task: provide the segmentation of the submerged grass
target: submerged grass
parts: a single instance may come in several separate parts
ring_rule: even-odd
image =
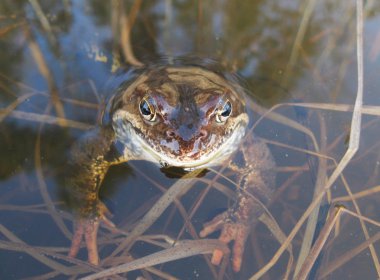
[[[252,110],[262,115],[252,127],[251,132],[266,118],[289,129],[301,132],[311,140],[313,150],[308,150],[271,140],[267,140],[268,144],[301,153],[318,159],[317,180],[313,200],[297,221],[295,217],[288,218],[293,221],[293,227],[288,234],[284,233],[283,222],[279,225],[268,209],[260,218],[281,245],[271,258],[260,254],[261,261],[265,263],[250,279],[258,279],[269,274],[269,270],[280,262],[280,258],[286,250],[289,254],[284,271],[278,273],[282,279],[306,279],[322,249],[332,248],[326,241],[343,212],[359,219],[366,240],[345,253],[339,258],[320,269],[319,276],[323,278],[335,271],[364,250],[369,250],[378,277],[380,277],[380,267],[377,253],[373,245],[380,240],[380,234],[369,235],[366,222],[380,228],[380,223],[363,215],[357,200],[365,199],[380,192],[380,186],[376,185],[368,189],[354,193],[342,172],[348,164],[352,163],[352,159],[358,149],[362,130],[361,125],[362,114],[379,117],[380,106],[362,106],[363,90],[363,40],[362,36],[363,20],[362,1],[357,0],[357,37],[358,86],[355,105],[320,103],[284,103],[276,105],[269,110],[265,110],[251,102]],[[34,279],[46,279],[62,275],[79,277],[85,274],[94,273],[82,279],[97,279],[103,277],[119,274],[140,269],[147,279],[157,276],[164,279],[178,279],[162,267],[152,268],[152,266],[197,255],[208,255],[217,248],[228,254],[229,249],[219,241],[206,239],[198,240],[197,227],[191,222],[213,188],[229,199],[234,195],[227,184],[240,188],[223,174],[227,167],[225,164],[220,170],[212,170],[214,177],[210,179],[196,177],[204,170],[196,170],[186,175],[171,186],[168,190],[146,174],[141,174],[164,194],[159,198],[150,200],[125,219],[128,228],[101,236],[98,246],[110,246],[112,252],[102,261],[102,267],[95,267],[81,261],[67,257],[65,248],[30,246],[4,226],[0,225],[1,238],[0,249],[21,252],[29,255],[52,271],[38,276]],[[51,196],[41,158],[41,148],[42,144],[41,132],[45,123],[67,128],[87,130],[94,126],[65,118],[64,108],[67,104],[81,108],[98,109],[98,105],[65,97],[61,97],[41,51],[32,38],[29,45],[36,64],[49,85],[51,102],[44,113],[25,112],[16,109],[27,100],[38,96],[49,97],[49,95],[24,87],[29,93],[19,96],[9,105],[0,111],[0,123],[7,119],[12,118],[40,123],[34,150],[34,166],[40,193],[44,200],[43,204],[26,206],[0,205],[1,211],[24,211],[31,215],[49,214],[62,234],[62,238],[71,239],[71,233],[67,226],[67,220],[72,218],[58,209],[58,205]],[[312,129],[276,112],[285,107],[299,107],[325,111],[352,112],[352,118],[348,149],[340,161],[329,155],[337,143],[341,141],[343,133],[328,146],[324,119],[318,118],[321,129],[319,142]],[[135,1],[128,18],[125,14],[120,15],[121,40],[125,58],[132,65],[142,66],[133,54],[130,34],[140,8],[142,1]],[[175,239],[165,234],[151,236],[145,233],[171,205],[174,205],[168,218],[166,226],[173,222],[175,213],[179,212],[184,222]],[[325,225],[314,244],[313,240],[320,203],[326,196],[331,203],[351,202],[355,212],[341,207],[333,208]],[[272,201],[281,204],[281,196],[292,187],[296,180],[312,167],[306,163],[302,166],[282,166],[277,168],[280,173],[293,173],[281,185]],[[139,258],[134,258],[130,250],[138,240],[159,248],[156,252]],[[181,199],[195,183],[205,186],[190,207],[183,206]],[[233,278],[227,269],[227,257],[219,270],[210,264],[209,257],[205,257],[211,275],[216,279]],[[298,57],[297,51],[304,36],[307,24],[301,24],[288,66],[293,68]],[[331,198],[330,188],[339,178],[349,195]],[[309,22],[315,1],[309,1],[302,22]],[[43,24],[45,17],[37,1],[31,1]],[[120,1],[113,1],[112,9],[117,15]],[[50,106],[54,107],[58,117],[52,116],[49,110]],[[184,240],[185,232],[189,232],[193,240]],[[308,218],[309,224],[303,233],[301,228]],[[295,241],[296,235],[303,235],[302,240]],[[47,29],[48,36],[52,35],[50,27],[45,25]],[[299,259],[294,263],[296,252]],[[11,32],[7,28],[3,33]],[[130,221],[136,221],[131,227]],[[94,89],[94,95],[99,96]],[[299,242],[303,244],[300,250]]]

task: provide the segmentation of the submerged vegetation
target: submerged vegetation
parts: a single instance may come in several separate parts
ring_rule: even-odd
[[[22,1],[4,1],[0,2],[0,129],[1,135],[0,180],[0,255],[3,261],[0,277],[6,279],[97,278],[125,273],[133,279],[141,275],[146,279],[182,279],[189,278],[212,279],[301,279],[344,279],[349,275],[353,278],[375,279],[380,277],[379,251],[380,227],[380,156],[379,152],[380,110],[377,75],[380,65],[380,31],[372,26],[380,23],[380,5],[375,1],[337,1],[299,1],[291,6],[285,1],[216,1],[214,6],[206,1],[118,1],[57,1],[53,4],[38,0]],[[112,84],[111,78],[119,68],[138,67],[163,56],[170,58],[187,54],[215,59],[244,78],[253,98],[248,105],[253,120],[249,131],[264,138],[271,148],[276,159],[278,178],[275,195],[248,241],[242,270],[238,277],[232,271],[227,257],[218,268],[210,263],[210,253],[217,248],[228,254],[229,248],[215,239],[199,239],[199,231],[215,209],[225,206],[233,199],[233,189],[238,186],[228,179],[225,169],[196,170],[183,176],[175,173],[164,175],[149,164],[138,162],[113,168],[107,176],[101,195],[113,214],[117,230],[102,228],[98,242],[102,260],[100,266],[93,266],[84,261],[67,257],[72,231],[72,217],[60,190],[66,157],[70,146],[85,131],[96,125],[106,96],[104,85]]]

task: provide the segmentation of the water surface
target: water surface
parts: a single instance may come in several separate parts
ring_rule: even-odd
[[[90,127],[96,124],[116,69],[128,69],[133,64],[149,64],[163,57],[194,56],[218,61],[229,71],[239,73],[250,95],[251,102],[265,108],[291,102],[339,104],[354,104],[357,87],[356,37],[355,1],[179,1],[13,1],[1,0],[0,5],[0,134],[0,220],[1,226],[0,279],[23,279],[28,277],[66,279],[67,275],[56,273],[35,255],[40,251],[31,251],[18,243],[66,256],[72,228],[70,209],[65,208],[61,188],[66,157],[71,145]],[[300,108],[283,105],[274,110],[287,119],[284,124],[266,117],[255,127],[254,133],[268,140],[278,166],[277,191],[269,209],[285,235],[289,233],[312,200],[318,172],[318,158],[296,149],[315,151],[311,138],[293,127],[292,120],[306,127],[315,135],[321,154],[329,156],[324,174],[330,176],[335,166],[332,160],[339,161],[347,149],[351,112]],[[142,161],[113,167],[108,173],[100,196],[114,215],[112,219],[118,227],[130,230],[153,204],[178,178],[170,178],[153,165]],[[316,267],[316,279],[378,279],[374,258],[368,248],[354,254],[350,252],[367,240],[356,217],[343,216],[339,236],[328,242]],[[365,115],[363,119],[360,149],[344,172],[344,178],[353,193],[373,191],[356,200],[362,215],[380,221],[380,194],[376,190],[379,180],[379,117]],[[367,0],[364,36],[364,105],[379,106],[380,39],[380,2]],[[249,237],[241,273],[235,274],[228,265],[223,279],[247,279],[267,263],[279,247],[273,236],[261,223]],[[154,267],[179,279],[208,279],[216,277],[203,257],[197,256]],[[192,239],[189,226],[182,231],[185,222],[177,207],[172,205],[145,234],[164,234],[174,239]],[[228,206],[229,200],[217,189],[211,188],[190,222],[198,234],[203,223]],[[186,212],[190,212],[206,187],[205,180],[213,180],[217,173],[210,171],[180,199]],[[106,230],[100,230],[100,258],[105,259],[116,246],[103,243],[121,240]],[[286,269],[289,254],[285,253],[266,275],[267,279],[282,279]],[[159,247],[138,241],[130,252],[135,259],[157,251]],[[332,199],[348,195],[341,177],[331,188]],[[292,243],[296,261],[304,234],[304,226]],[[379,236],[379,227],[367,223],[369,236]],[[252,126],[261,114],[256,107],[251,106]],[[121,23],[130,23],[130,33],[127,37]],[[348,208],[354,210],[353,202],[340,200]],[[138,271],[129,274],[131,280],[142,274]],[[150,272],[144,272],[145,277],[161,278]],[[70,268],[70,263],[53,258],[57,262]],[[378,237],[373,250],[380,254]],[[219,182],[233,189],[231,184],[219,178]],[[322,204],[326,208],[333,203],[324,200]],[[344,256],[349,256],[347,262],[339,265]],[[78,257],[85,260],[85,250]],[[56,116],[70,122],[57,121]]]

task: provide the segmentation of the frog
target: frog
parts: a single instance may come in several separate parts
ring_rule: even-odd
[[[245,244],[249,234],[270,201],[275,188],[275,162],[271,152],[263,139],[247,132],[250,119],[247,109],[247,92],[234,73],[203,65],[163,63],[143,67],[128,74],[128,78],[119,85],[106,103],[102,122],[78,140],[71,149],[71,154],[68,164],[70,172],[66,176],[71,201],[74,206],[74,231],[69,252],[69,257],[76,257],[84,238],[87,249],[89,262],[94,265],[99,265],[99,257],[97,249],[97,232],[101,222],[110,227],[115,227],[108,217],[109,211],[99,198],[99,192],[108,169],[114,165],[137,160],[150,161],[162,169],[174,167],[189,171],[201,168],[205,169],[222,165],[227,166],[236,176],[236,194],[234,203],[226,210],[205,224],[199,235],[203,238],[220,230],[219,240],[227,245],[233,241],[232,256],[232,267],[235,272],[239,272],[241,268]],[[211,261],[215,266],[220,264],[224,256],[222,251],[216,249],[212,254]]]

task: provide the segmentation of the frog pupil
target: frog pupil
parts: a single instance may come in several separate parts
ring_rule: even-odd
[[[147,102],[148,101],[143,100],[140,104],[140,110],[142,114],[146,116],[151,115],[151,111]]]
[[[223,110],[221,114],[221,116],[226,117],[228,117],[231,113],[231,104],[230,102],[226,102],[226,103],[223,108]]]

